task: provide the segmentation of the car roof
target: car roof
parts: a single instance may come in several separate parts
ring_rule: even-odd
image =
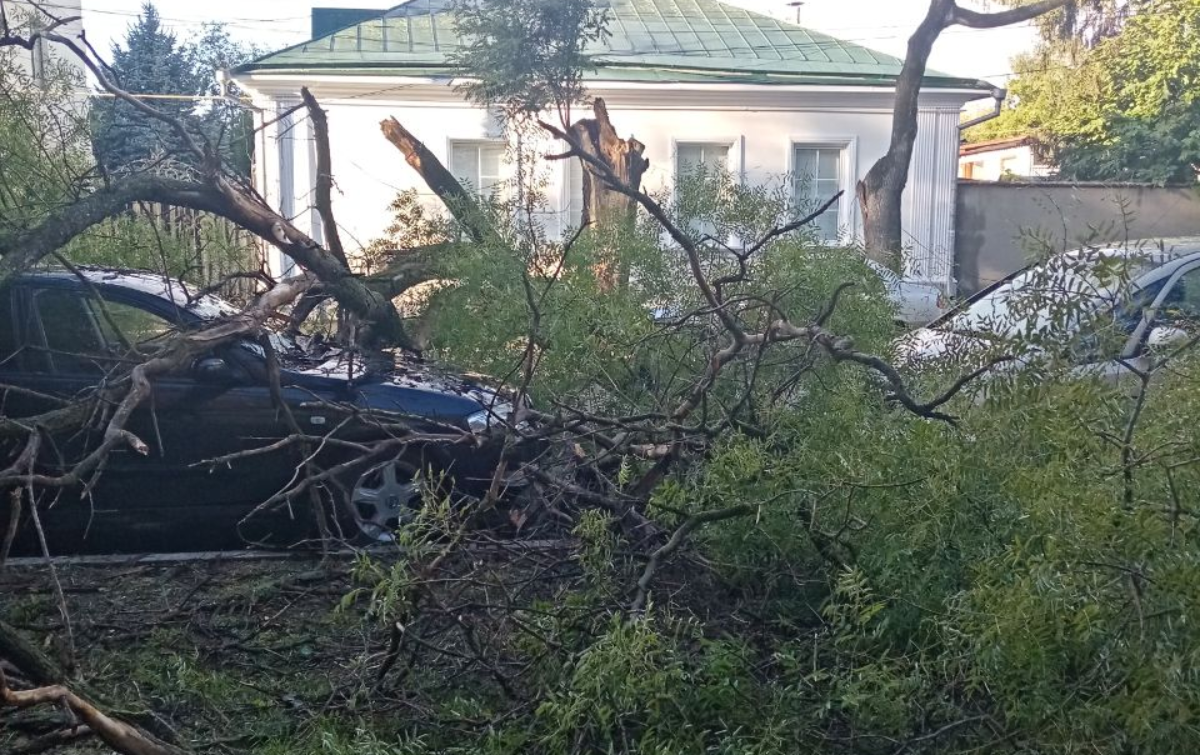
[[[237,309],[224,300],[211,294],[204,293],[196,286],[152,271],[134,270],[88,266],[78,266],[71,270],[61,269],[49,269],[22,274],[19,278],[26,281],[51,281],[78,284],[83,281],[97,286],[128,290],[153,296],[206,320],[217,319],[237,313]]]

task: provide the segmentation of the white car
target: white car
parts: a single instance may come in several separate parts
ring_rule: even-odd
[[[943,316],[948,308],[947,299],[938,287],[933,285],[905,280],[884,265],[863,257],[864,263],[883,281],[889,300],[893,306],[896,322],[907,328],[921,327]],[[651,307],[651,315],[656,322],[665,322],[679,316],[679,308],[670,306]]]
[[[897,322],[909,328],[920,327],[940,318],[947,310],[947,300],[940,289],[933,285],[906,280],[888,268],[870,259],[864,259],[865,263],[882,279],[895,309]]]
[[[897,360],[903,367],[927,367],[942,363],[964,367],[980,366],[985,356],[1008,355],[1013,360],[1001,369],[1021,369],[1051,354],[1066,355],[1076,373],[1098,375],[1114,381],[1134,369],[1145,369],[1152,351],[1168,352],[1186,344],[1200,332],[1200,238],[1182,238],[1151,242],[1133,242],[1128,247],[1078,250],[1057,255],[1042,263],[1028,267],[980,292],[931,325],[905,335],[894,344]]]

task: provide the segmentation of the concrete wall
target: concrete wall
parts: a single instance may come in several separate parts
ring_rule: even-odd
[[[958,187],[956,221],[956,274],[959,294],[968,295],[1023,267],[1031,256],[1052,249],[1068,249],[1093,244],[1200,235],[1200,188],[1081,184],[1040,182],[1036,183],[961,181]]]

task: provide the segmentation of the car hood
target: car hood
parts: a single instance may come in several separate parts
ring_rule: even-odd
[[[382,385],[472,399],[482,405],[488,405],[501,398],[501,391],[487,385],[487,379],[481,376],[458,373],[410,354],[397,352],[389,355],[392,360],[364,358],[361,354],[331,349],[320,358],[309,356],[302,360],[281,359],[281,363],[293,374],[310,378],[319,378],[349,382],[361,387],[369,385]]]
[[[1022,353],[1014,354],[1014,345],[1010,342],[978,335],[927,327],[915,330],[902,336],[892,343],[892,351],[897,367],[910,371],[923,371],[933,369],[955,370],[964,373],[981,367],[997,357],[1005,356],[1011,359],[1003,369],[1010,370],[1032,361],[1036,356],[1036,350],[1028,346]]]

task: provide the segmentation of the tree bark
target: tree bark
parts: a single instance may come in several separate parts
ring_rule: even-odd
[[[919,96],[932,47],[944,29],[956,24],[976,28],[991,28],[1023,22],[1068,4],[1075,0],[1045,0],[1002,12],[986,13],[960,9],[955,0],[931,0],[928,14],[908,41],[907,54],[896,82],[892,127],[888,152],[875,163],[856,188],[863,220],[865,250],[870,258],[894,268],[903,246],[902,200],[918,132]]]
[[[432,152],[393,116],[380,123],[384,135],[403,155],[407,163],[418,173],[428,186],[442,201],[453,216],[464,228],[474,242],[484,242],[495,235],[483,211],[476,196],[465,188]]]
[[[593,106],[594,119],[581,119],[572,126],[572,132],[584,151],[609,167],[614,175],[626,186],[636,191],[640,188],[642,178],[650,163],[643,155],[646,146],[634,138],[621,139],[611,122],[604,99],[596,97]],[[637,202],[626,193],[614,191],[595,176],[592,167],[580,159],[583,170],[583,195],[582,224],[608,228],[618,228],[631,223],[636,214]]]
[[[409,348],[413,346],[405,331],[399,314],[389,299],[374,290],[357,277],[338,259],[255,196],[218,175],[207,183],[178,180],[152,174],[137,174],[117,181],[57,210],[35,227],[25,232],[0,239],[0,282],[27,269],[97,223],[122,213],[129,204],[137,201],[156,202],[203,211],[223,217],[272,244],[318,278],[341,305],[370,325],[369,345],[394,345]]]

